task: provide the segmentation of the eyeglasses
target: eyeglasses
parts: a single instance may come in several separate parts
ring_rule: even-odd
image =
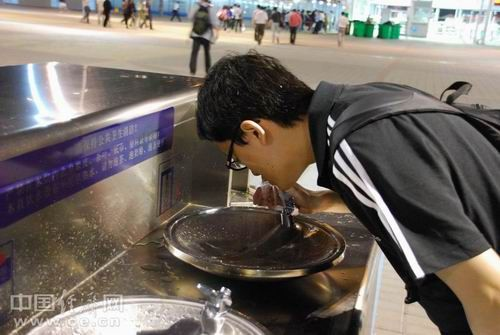
[[[230,144],[227,157],[226,163],[226,167],[229,169],[237,171],[243,170],[247,168],[247,166],[240,162],[234,159],[233,154],[233,149],[235,138],[233,137]]]

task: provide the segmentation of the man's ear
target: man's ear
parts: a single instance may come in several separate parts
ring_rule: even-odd
[[[258,123],[254,121],[250,120],[245,120],[241,122],[240,127],[243,133],[243,135],[247,141],[251,141],[251,139],[255,139],[257,140],[262,144],[266,144],[267,142],[267,135],[265,129]]]

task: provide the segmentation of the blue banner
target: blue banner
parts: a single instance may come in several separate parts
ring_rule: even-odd
[[[127,169],[172,147],[174,118],[174,107],[122,123],[113,125],[76,138],[31,152],[0,162],[0,229],[20,219],[83,189],[115,174]]]

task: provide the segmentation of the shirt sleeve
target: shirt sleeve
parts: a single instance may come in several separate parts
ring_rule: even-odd
[[[417,279],[473,257],[488,249],[491,245],[475,221],[480,219],[474,215],[483,211],[481,201],[467,200],[468,191],[478,192],[482,189],[487,197],[489,187],[487,177],[480,182],[475,178],[481,178],[481,173],[489,170],[481,162],[481,155],[477,153],[485,145],[476,131],[459,117],[430,114],[416,118],[412,114],[377,121],[353,133],[342,142],[334,155],[333,173],[339,182],[344,199],[355,215],[381,236],[380,244],[392,250],[400,259],[395,263],[402,263],[413,278]],[[482,200],[497,202],[495,206],[500,207],[498,196]],[[498,175],[490,180],[500,179]],[[491,212],[491,207],[483,210]]]

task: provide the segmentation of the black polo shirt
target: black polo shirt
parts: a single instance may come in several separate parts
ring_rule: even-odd
[[[455,334],[470,333],[462,306],[454,294],[434,273],[438,271],[474,257],[491,248],[499,252],[500,238],[500,153],[488,140],[461,116],[439,113],[405,114],[379,120],[353,132],[344,139],[333,153],[329,147],[329,139],[336,120],[349,105],[363,96],[365,89],[377,83],[345,87],[337,96],[326,99],[315,92],[309,110],[310,131],[319,175],[318,184],[338,192],[347,205],[374,236],[389,261],[411,290],[411,294],[418,300],[441,331]]]

